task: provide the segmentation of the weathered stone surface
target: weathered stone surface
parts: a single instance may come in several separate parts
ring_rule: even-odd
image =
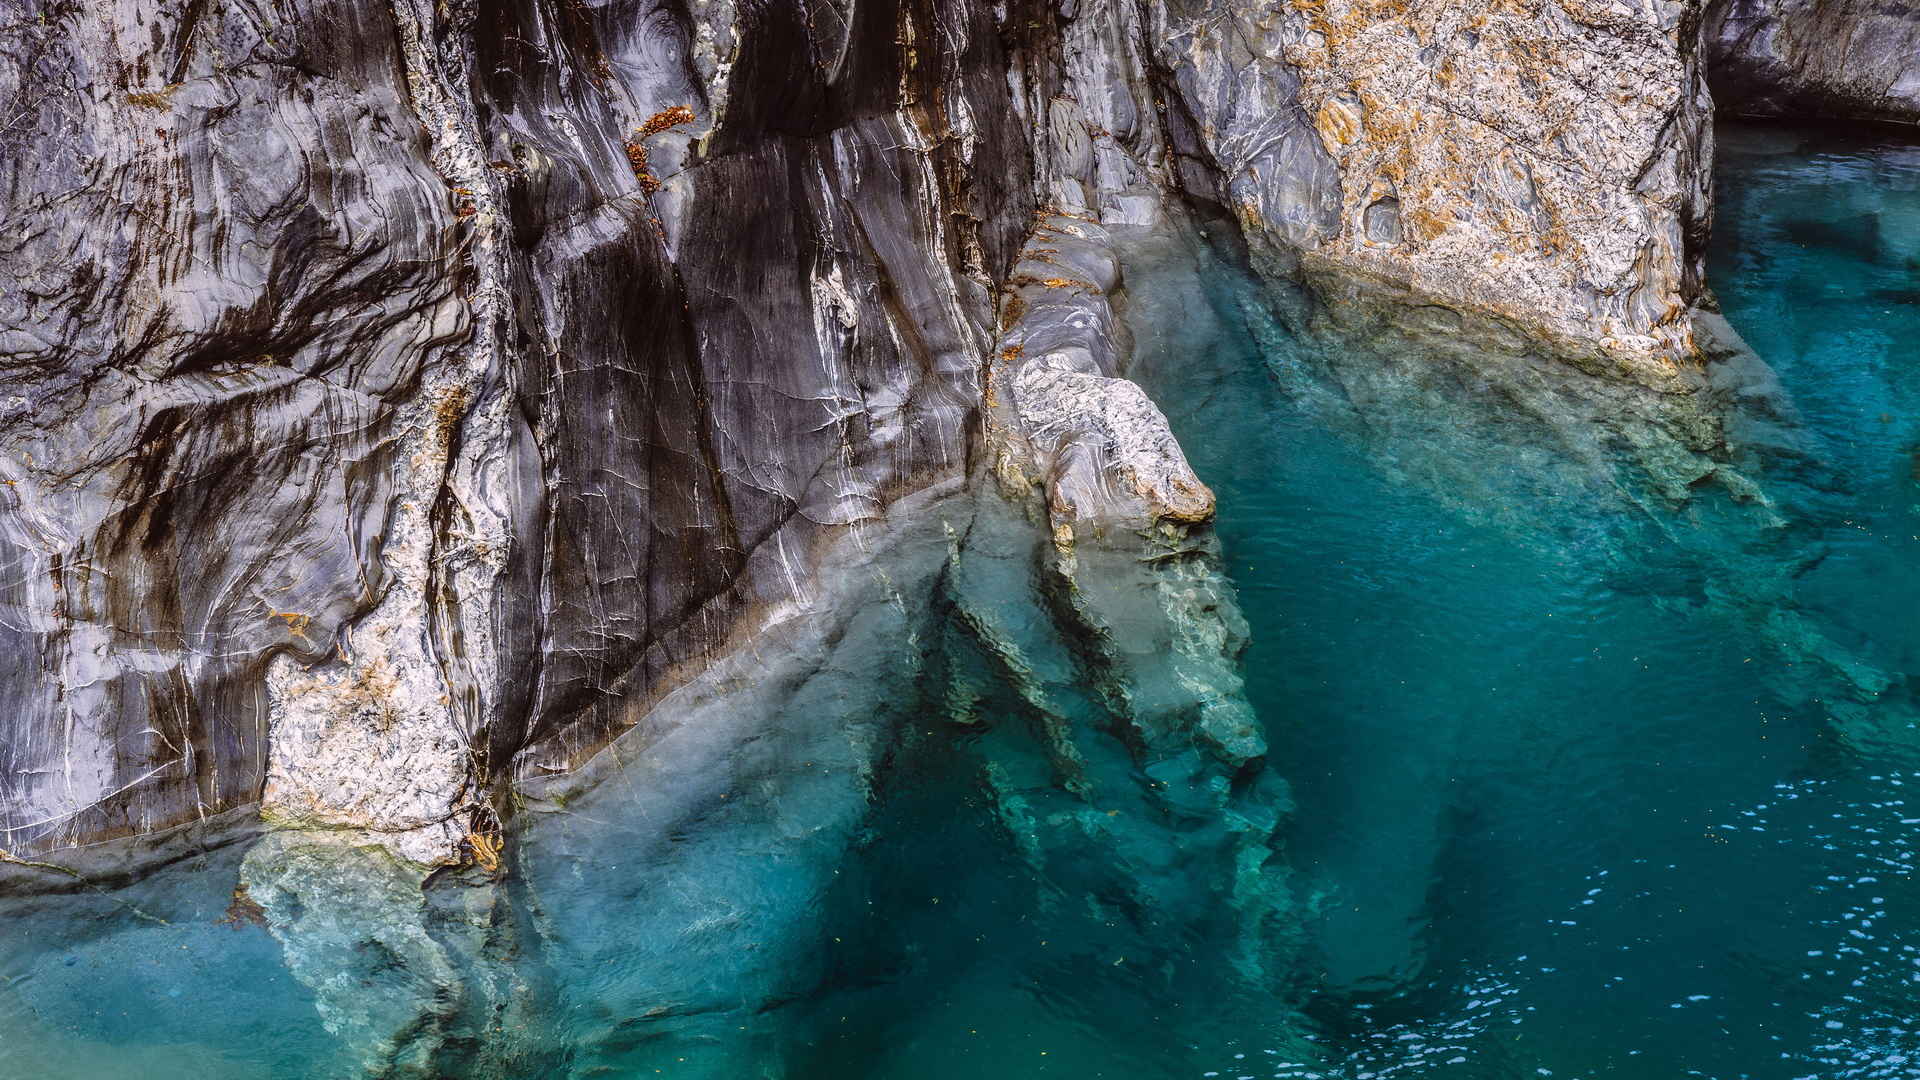
[[[7,471],[1,534],[0,846],[32,850],[168,825],[258,799],[266,770],[269,658],[320,668],[339,661],[343,626],[408,588],[421,560],[378,558],[384,534],[429,546],[420,479],[445,468],[449,442],[435,412],[462,377],[452,348],[472,330],[456,267],[468,234],[409,107],[392,12],[363,5],[87,5],[31,2],[11,8],[0,67],[6,105],[0,173],[6,228],[0,278],[5,367],[0,368],[0,468]]]
[[[1203,0],[1178,0],[1153,7],[1158,61],[1172,73],[1168,108],[1192,128],[1193,149],[1220,179],[1219,198],[1237,215],[1268,270],[1303,257],[1410,287],[1439,301],[1517,320],[1576,352],[1596,352],[1635,367],[1666,369],[1692,355],[1688,310],[1700,293],[1700,248],[1709,216],[1711,139],[1706,93],[1698,63],[1696,7],[1664,0],[1648,5],[1588,0],[1524,0],[1495,4],[1445,0],[1319,0],[1271,6]]]
[[[1706,23],[1713,97],[1720,110],[1745,117],[1802,116],[1920,124],[1920,5],[1893,0],[1713,0]]]
[[[509,785],[578,766],[706,664],[814,594],[820,551],[909,493],[971,475],[990,363],[1026,441],[1016,469],[1048,480],[1060,519],[1204,520],[1212,505],[1150,401],[1122,378],[1101,228],[1152,223],[1182,197],[1232,208],[1266,270],[1325,282],[1372,275],[1419,303],[1493,314],[1498,325],[1683,394],[1709,149],[1690,4],[1566,1],[1249,4],[1241,0],[835,3],[238,0],[227,4],[23,0],[0,27],[0,639],[0,849],[26,853],[154,830],[257,802],[274,822],[360,830],[415,863],[457,862],[494,829]],[[1041,206],[1052,224],[1022,257]],[[1002,295],[1027,307],[995,324]]]
[[[993,408],[990,421],[1010,475],[1030,464],[1042,483],[1055,531],[1120,524],[1144,527],[1163,522],[1194,524],[1211,520],[1215,497],[1192,471],[1164,416],[1137,384],[1117,375],[1126,358],[1127,342],[1108,301],[1121,279],[1106,229],[1082,217],[1057,213],[1041,216],[1015,268],[1002,303],[1005,326],[989,365],[989,384],[1012,397],[1006,409]]]
[[[466,831],[486,826],[497,779],[569,766],[726,641],[744,616],[805,594],[818,536],[873,517],[898,494],[964,470],[990,322],[989,281],[1006,271],[1032,208],[1023,125],[1007,96],[1007,30],[985,8],[926,4],[811,11],[640,3],[93,5],[36,0],[8,15],[0,79],[6,230],[0,289],[5,648],[0,697],[0,849],[28,852],[157,828],[261,799],[276,820],[372,829],[417,862],[452,860]],[[694,121],[641,137],[649,119],[685,109]]]

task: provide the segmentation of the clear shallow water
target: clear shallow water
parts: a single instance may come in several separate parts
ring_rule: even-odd
[[[1248,687],[1296,793],[1291,859],[1321,899],[1312,954],[1325,981],[1311,1008],[1331,1059],[1327,1066],[1252,1070],[1224,1051],[1210,1067],[1227,1076],[1898,1077],[1920,1076],[1920,891],[1913,878],[1920,823],[1920,741],[1911,682],[1920,639],[1920,152],[1841,137],[1734,129],[1724,132],[1713,284],[1731,321],[1775,368],[1797,413],[1796,449],[1763,453],[1759,472],[1782,522],[1774,527],[1710,489],[1687,509],[1647,511],[1613,473],[1588,474],[1540,456],[1551,435],[1502,428],[1497,412],[1443,379],[1379,379],[1342,370],[1368,358],[1318,356],[1276,331],[1246,333],[1244,286],[1215,270],[1155,298],[1134,290],[1143,374],[1221,502],[1220,531],[1253,633]]]
[[[1285,806],[1283,792],[1235,792],[1222,819],[1176,769],[1144,793],[1105,730],[1119,728],[1098,667],[1060,641],[1018,527],[936,520],[889,571],[901,583],[938,566],[961,529],[970,555],[923,611],[896,590],[873,594],[800,682],[767,668],[766,703],[734,702],[658,738],[685,741],[672,776],[635,771],[520,836],[520,871],[496,893],[446,885],[416,912],[375,906],[382,882],[344,877],[297,899],[291,948],[250,922],[223,923],[243,849],[208,854],[114,897],[92,892],[9,908],[0,938],[0,1077],[330,1077],[360,1068],[334,1032],[421,1013],[440,1051],[433,1064],[387,1075],[838,1078],[1373,1077],[1914,1077],[1920,1063],[1920,745],[1910,673],[1920,661],[1920,264],[1920,153],[1856,140],[1727,130],[1713,281],[1731,320],[1778,372],[1794,411],[1752,465],[1774,506],[1742,505],[1711,484],[1680,508],[1644,492],[1616,437],[1577,420],[1578,406],[1412,356],[1321,348],[1283,330],[1242,275],[1192,246],[1141,240],[1127,267],[1139,370],[1221,500],[1220,540],[1252,635],[1245,677],[1295,808],[1284,833],[1290,903],[1284,947],[1252,956],[1220,899],[1221,821]],[[343,975],[318,987],[293,975],[291,949],[324,948],[334,915],[395,914],[373,942],[308,954]],[[740,748],[725,727],[763,706],[776,721]],[[1089,797],[1050,796],[1069,748]],[[1048,740],[1056,720],[1090,733],[1066,749]]]

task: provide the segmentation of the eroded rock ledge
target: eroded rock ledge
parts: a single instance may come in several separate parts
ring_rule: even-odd
[[[1212,519],[1215,496],[1194,474],[1160,410],[1138,385],[1117,375],[1124,358],[1123,335],[1108,300],[1121,278],[1106,230],[1088,217],[1055,211],[1041,216],[1015,267],[1002,303],[1004,328],[988,367],[990,422],[1000,437],[999,462],[1002,477],[1018,490],[1028,485],[1027,469],[1038,472],[1055,534],[1069,544],[1076,529],[1200,524]],[[1012,400],[1003,409],[997,395],[1003,393]]]

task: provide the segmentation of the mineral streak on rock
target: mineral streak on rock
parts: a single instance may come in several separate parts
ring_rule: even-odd
[[[1706,23],[1714,99],[1723,111],[1746,116],[1826,117],[1920,125],[1920,5],[1892,0],[1713,0]]]

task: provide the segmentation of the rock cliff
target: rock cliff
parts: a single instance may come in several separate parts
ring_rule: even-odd
[[[491,818],[487,790],[509,776],[571,765],[768,606],[803,598],[819,535],[874,517],[890,499],[965,467],[993,284],[1023,237],[1034,201],[1024,125],[1005,88],[1023,13],[1005,33],[985,10],[950,5],[744,8],[643,3],[48,4],[15,9],[6,60],[4,322],[5,721],[0,721],[0,848],[36,850],[160,827],[259,800],[278,818],[375,828],[414,858],[435,862]]]
[[[1212,507],[1152,404],[1131,382],[1104,297],[1124,285],[1102,240],[1108,227],[1150,227],[1185,204],[1227,208],[1266,273],[1322,281],[1377,280],[1411,309],[1437,305],[1539,340],[1593,368],[1688,392],[1711,151],[1696,5],[1585,0],[1350,0],[1010,3],[820,0],[770,5],[718,0],[182,0],[23,0],[0,27],[0,564],[0,848],[18,855],[166,828],[257,803],[274,822],[358,829],[420,866],[488,858],[511,785],[575,769],[707,665],[818,602],[821,560],[914,492],[995,474],[1016,493],[1041,483],[1065,560],[1078,529],[1187,533]]]
[[[1920,125],[1920,6],[1892,0],[1715,0],[1707,21],[1713,93],[1725,112],[1752,117],[1821,117]]]
[[[1689,310],[1697,299],[1710,202],[1711,130],[1699,48],[1697,10],[1690,4],[1528,0],[1491,4],[1441,0],[1318,0],[1277,5],[1176,2],[1154,6],[1156,56],[1179,98],[1168,104],[1180,151],[1205,162],[1204,176],[1268,259],[1365,275],[1554,337],[1565,352],[1595,353],[1644,377],[1667,378],[1693,351]]]

